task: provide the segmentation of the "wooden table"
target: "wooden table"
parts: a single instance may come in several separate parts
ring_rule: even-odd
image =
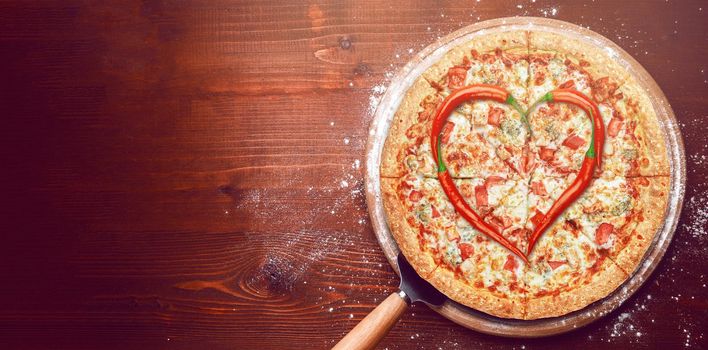
[[[363,155],[369,120],[389,79],[414,53],[449,32],[479,20],[516,15],[547,16],[585,25],[615,41],[643,64],[666,93],[681,123],[688,156],[688,186],[681,224],[664,261],[643,288],[621,308],[596,323],[569,334],[547,339],[515,340],[482,335],[455,325],[421,305],[411,308],[380,348],[622,348],[649,346],[668,348],[708,346],[708,267],[704,255],[708,241],[708,127],[708,3],[683,1],[566,3],[483,1],[379,3],[246,3],[222,1],[104,1],[88,3],[78,1],[0,2],[0,94],[2,177],[0,340],[1,348],[209,348],[213,349],[328,348],[398,285],[397,278],[381,252],[369,224],[363,192]]]

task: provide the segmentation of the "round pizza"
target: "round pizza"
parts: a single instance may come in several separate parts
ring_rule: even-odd
[[[558,316],[580,309],[607,296],[632,275],[664,221],[670,184],[670,168],[664,134],[648,94],[632,74],[620,65],[609,50],[555,32],[540,30],[511,30],[481,35],[452,49],[417,78],[400,102],[384,146],[380,171],[382,195],[388,223],[401,251],[420,275],[453,300],[483,312],[503,318],[534,319]]]

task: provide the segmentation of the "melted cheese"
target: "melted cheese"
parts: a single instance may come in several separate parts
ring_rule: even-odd
[[[586,277],[589,267],[593,265],[598,254],[587,254],[586,250],[594,251],[598,248],[586,237],[582,235],[576,236],[572,233],[556,227],[553,231],[547,232],[538,242],[536,247],[530,257],[532,265],[525,275],[525,280],[532,294],[541,291],[551,291],[570,286],[578,280]],[[549,261],[566,262],[567,265],[561,268],[552,269],[547,263]]]

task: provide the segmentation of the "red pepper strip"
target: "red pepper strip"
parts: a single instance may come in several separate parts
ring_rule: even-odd
[[[493,239],[528,263],[526,256],[509,241],[482,219],[467,203],[457,188],[442,159],[439,140],[442,129],[450,113],[463,102],[470,99],[485,99],[515,105],[515,99],[504,89],[489,85],[471,85],[454,91],[446,97],[436,111],[431,131],[431,143],[433,156],[438,162],[438,178],[444,191],[458,213],[474,227],[489,237]]]
[[[595,166],[600,166],[601,162],[602,150],[604,143],[604,127],[598,107],[594,102],[581,93],[575,90],[563,89],[558,89],[548,93],[538,102],[564,102],[576,105],[581,108],[590,116],[592,124],[592,138],[581,167],[577,176],[573,182],[561,195],[554,203],[539,223],[535,228],[530,238],[527,253],[530,254],[536,242],[549,226],[562,214],[564,210],[578,198],[590,184]]]

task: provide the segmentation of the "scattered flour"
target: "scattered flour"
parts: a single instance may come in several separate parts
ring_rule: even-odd
[[[558,13],[559,11],[557,7],[551,7],[549,8],[541,9],[540,12],[544,17],[555,17]]]
[[[698,242],[702,246],[706,243],[708,229],[708,191],[703,191],[689,198],[686,202],[687,219],[682,228],[690,234],[695,239],[701,240]]]

